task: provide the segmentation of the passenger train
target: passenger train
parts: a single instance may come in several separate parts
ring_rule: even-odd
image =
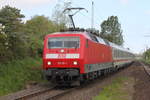
[[[134,54],[129,51],[129,50],[108,41],[90,33],[91,32],[83,31],[68,31],[66,32],[59,32],[51,34],[48,34],[45,38],[44,42],[43,57],[43,68],[46,79],[52,82],[59,84],[71,84],[76,81],[81,82],[85,82],[83,81],[94,79],[100,76],[110,72],[113,72],[133,62],[134,58]]]

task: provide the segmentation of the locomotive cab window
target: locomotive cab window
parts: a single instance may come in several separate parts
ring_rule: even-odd
[[[48,41],[48,47],[49,49],[56,48],[79,48],[80,44],[80,38],[78,37],[52,37],[54,38],[49,38]]]

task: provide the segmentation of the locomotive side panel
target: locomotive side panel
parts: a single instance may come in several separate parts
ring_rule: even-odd
[[[111,48],[109,46],[102,44],[94,42],[90,40],[88,42],[88,47],[85,47],[85,51],[84,55],[85,55],[84,61],[85,61],[84,63],[85,73],[96,71],[112,67],[112,59]]]

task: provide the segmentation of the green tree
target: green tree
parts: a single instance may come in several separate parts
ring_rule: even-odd
[[[25,25],[25,33],[29,33],[28,34],[30,52],[31,56],[36,56],[34,55],[40,54],[40,56],[42,52],[43,42],[44,36],[47,34],[49,34],[53,32],[56,32],[57,30],[57,25],[52,21],[48,19],[50,18],[43,16],[34,16],[34,17],[27,21]]]
[[[106,39],[114,43],[119,45],[123,45],[124,40],[123,39],[121,25],[118,20],[118,17],[116,16],[112,16],[108,17],[108,19],[103,21],[101,25],[101,31],[100,35],[101,37]]]
[[[5,28],[4,32],[7,34],[20,31],[22,30],[22,25],[23,27],[22,20],[20,19],[24,18],[24,15],[20,13],[20,10],[19,9],[8,6],[3,7],[0,11],[0,24],[1,22],[4,26],[5,24]]]
[[[52,16],[53,21],[55,22],[57,26],[57,30],[63,29],[67,27],[65,26],[68,26],[70,24],[70,20],[67,14],[70,12],[63,12],[65,9],[71,7],[71,2],[69,1],[70,2],[65,2],[61,3],[63,2],[58,2],[56,5],[54,10]]]
[[[27,48],[24,47],[26,46],[25,43],[25,34],[22,32],[23,28],[23,24],[21,19],[25,16],[22,14],[21,14],[19,9],[8,6],[6,6],[1,9],[0,10],[0,23],[6,27],[3,30],[4,32],[7,36],[7,45],[8,43],[7,49],[7,53],[5,53],[5,57],[10,58],[8,59],[19,58],[21,57],[22,58],[24,57],[26,53],[23,51]]]
[[[143,56],[144,55],[145,62],[146,60],[149,64],[150,62],[150,49],[148,49],[144,52]]]
[[[1,60],[2,58],[5,54],[7,47],[7,36],[3,30],[4,30],[4,27],[1,23],[0,26],[0,56]]]
[[[31,35],[36,36],[36,38],[44,39],[42,38],[47,34],[57,31],[56,29],[56,25],[50,20],[49,19],[48,17],[42,16],[37,16],[39,15],[35,16],[26,22],[25,27],[25,32]]]

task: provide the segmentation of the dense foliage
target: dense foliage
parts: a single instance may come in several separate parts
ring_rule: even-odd
[[[7,36],[4,31],[3,31],[5,27],[1,25],[3,24],[0,24],[0,25],[0,59],[2,59],[2,58],[5,54],[6,50],[8,49],[8,45],[6,44],[8,44],[8,40]]]
[[[144,52],[143,56],[144,54],[144,60],[148,63],[150,63],[150,49],[148,49]]]
[[[58,31],[57,29],[58,28],[56,27],[60,25],[57,25],[52,21],[47,18],[48,17],[42,16],[34,16],[34,17],[27,21],[25,25],[25,34],[26,32],[29,40],[28,44],[29,52],[30,56],[34,57],[36,55],[40,56],[42,54],[42,50],[44,37],[45,35],[50,33]]]
[[[42,77],[42,70],[39,68],[41,68],[41,64],[42,62],[41,58],[26,58],[22,60],[18,60],[12,61],[6,64],[1,64],[0,67],[0,96],[5,95],[12,92],[15,92],[24,88],[25,88],[25,86],[31,82],[45,82],[44,78],[43,80]]]
[[[106,39],[114,43],[119,45],[123,45],[123,41],[124,43],[123,39],[121,25],[118,20],[118,17],[116,16],[110,16],[107,20],[103,21],[101,25],[101,31],[100,35],[101,37]]]
[[[2,31],[3,34],[4,32],[3,37],[2,34],[0,35],[4,38],[0,40],[3,41],[1,47],[0,47],[2,50],[0,57],[0,61],[4,61],[11,60],[15,58],[18,58],[26,56],[23,54],[25,54],[24,52],[26,44],[25,46],[25,44],[23,30],[22,32],[23,24],[21,18],[25,17],[24,16],[23,14],[20,14],[20,10],[19,10],[16,8],[11,7],[7,6],[6,6],[1,9],[0,10],[0,25],[1,23],[3,27],[4,25],[3,31],[2,29],[3,33]]]

